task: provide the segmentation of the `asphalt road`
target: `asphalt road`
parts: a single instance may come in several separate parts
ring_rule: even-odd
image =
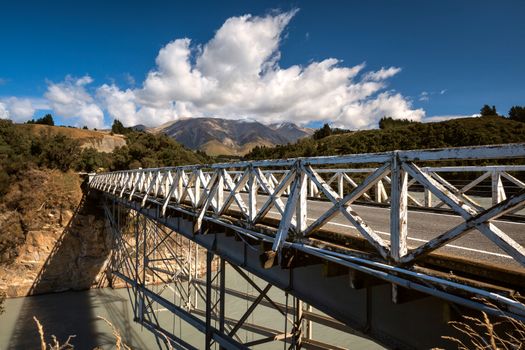
[[[523,269],[523,267],[491,241],[477,230],[472,230],[460,238],[435,251],[475,261],[481,261],[506,268]],[[460,216],[426,211],[408,211],[408,248],[415,248],[443,233],[464,221]],[[352,205],[353,210],[357,212],[371,228],[388,243],[390,239],[390,209],[376,206]],[[524,247],[525,245],[525,223],[497,220],[492,223]],[[357,230],[342,214],[338,214],[322,228],[332,231],[361,236]],[[307,205],[308,209],[308,224],[312,223],[332,206],[330,202],[310,200]],[[275,218],[281,218],[276,208],[272,208],[268,215]],[[259,209],[264,203],[267,196],[258,196],[257,203]],[[286,198],[282,198],[283,202],[287,203]],[[232,209],[236,207],[236,204],[232,204]]]

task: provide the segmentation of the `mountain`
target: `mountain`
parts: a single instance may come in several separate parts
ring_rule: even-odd
[[[189,148],[203,151],[210,155],[243,155],[249,152],[256,146],[265,146],[269,147],[277,145],[281,145],[295,142],[300,138],[308,136],[312,134],[313,130],[300,127],[292,123],[283,123],[279,124],[265,125],[256,121],[244,120],[232,120],[216,118],[190,118],[168,123],[156,128],[149,129],[148,131],[154,133],[164,133]]]

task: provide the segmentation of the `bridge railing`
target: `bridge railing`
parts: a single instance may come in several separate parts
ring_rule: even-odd
[[[269,237],[273,243],[273,250],[278,251],[286,241],[305,242],[337,215],[344,217],[383,259],[396,263],[409,264],[476,229],[520,264],[525,265],[525,248],[496,226],[493,221],[507,214],[515,212],[525,206],[525,184],[514,174],[525,170],[525,166],[428,167],[428,162],[457,161],[508,160],[525,158],[525,144],[511,144],[494,146],[393,152],[339,156],[257,161],[121,171],[97,174],[90,183],[91,187],[118,196],[141,201],[143,206],[150,200],[162,203],[162,215],[170,207],[195,216],[197,229],[205,219],[220,223],[233,210],[240,215],[241,224],[236,226],[240,232],[247,228],[253,231],[269,217],[280,218],[274,235]],[[464,221],[412,250],[407,247],[409,205],[425,207],[447,207]],[[390,236],[384,240],[352,207],[359,201],[389,204]],[[491,202],[482,204],[466,193],[490,178]],[[312,220],[308,214],[312,198],[321,198],[330,203],[329,208]],[[471,172],[479,175],[461,186],[455,185],[443,173]],[[502,179],[516,186],[512,193],[506,194]],[[417,197],[417,193],[423,194],[423,199]]]
[[[471,204],[481,208],[487,208],[506,199],[508,194],[514,193],[525,187],[525,183],[519,178],[525,178],[525,165],[507,165],[505,166],[457,166],[435,167],[422,167],[421,170],[428,174],[442,184],[454,194],[466,198]],[[317,169],[318,174],[338,193],[340,197],[350,189],[356,188],[361,180],[378,168],[328,169]],[[413,177],[407,184],[408,204],[415,207],[428,208],[445,208],[445,203],[434,196],[430,190],[420,185]],[[389,204],[389,192],[391,180],[389,176],[385,176],[377,182],[374,187],[363,194],[360,200],[370,203]],[[307,191],[309,199],[324,199],[323,193],[317,189],[314,180],[307,178]],[[284,170],[267,170],[262,172],[272,184],[279,183],[278,179],[288,172]],[[232,178],[236,182],[242,175],[243,171],[231,171]],[[240,192],[246,193],[250,190],[247,183]],[[290,193],[290,184],[284,192],[285,196]],[[459,179],[455,178],[459,174],[468,174],[463,178]],[[205,171],[205,175],[209,178],[210,173]]]

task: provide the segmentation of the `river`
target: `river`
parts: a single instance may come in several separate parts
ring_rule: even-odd
[[[40,349],[37,328],[32,318],[36,316],[44,327],[48,343],[51,341],[51,334],[56,335],[61,342],[71,335],[77,335],[72,341],[76,349],[92,349],[98,346],[105,350],[114,348],[115,341],[109,326],[96,316],[101,316],[109,320],[120,332],[125,343],[135,349],[158,349],[155,337],[149,331],[133,321],[133,313],[126,289],[114,289],[107,288],[84,291],[56,293],[29,297],[8,299],[5,303],[6,312],[0,316],[0,350],[9,349]],[[334,331],[320,325],[315,325],[313,329],[314,338],[352,349],[376,350],[384,348],[371,341],[354,335]],[[204,338],[202,334],[175,318],[169,312],[161,310],[157,313],[165,325],[171,324],[169,331],[201,349]],[[265,325],[270,324],[283,323],[283,318],[274,310],[258,306],[256,313],[247,321]],[[245,300],[226,298],[226,307],[228,316],[240,317],[248,306]],[[258,346],[259,349],[282,349],[284,344],[280,341]],[[239,331],[240,340],[252,340],[254,335]],[[271,298],[277,297],[280,291],[276,290]]]

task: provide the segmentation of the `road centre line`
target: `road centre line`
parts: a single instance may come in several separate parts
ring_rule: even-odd
[[[503,258],[512,259],[512,257],[508,255],[492,252],[471,248],[450,244],[446,244],[445,247],[453,248],[457,249],[470,251],[478,253],[490,255],[499,257]],[[357,231],[357,228],[351,225],[348,225],[335,222],[328,222],[327,225],[331,225],[344,227],[352,229]],[[408,241],[409,240],[426,243],[429,240],[419,239],[420,238],[407,237]],[[381,231],[373,230],[377,233],[384,235],[390,236],[390,233]],[[280,215],[280,213],[272,210],[270,210],[269,213]],[[307,218],[308,221],[315,221],[315,219]]]

